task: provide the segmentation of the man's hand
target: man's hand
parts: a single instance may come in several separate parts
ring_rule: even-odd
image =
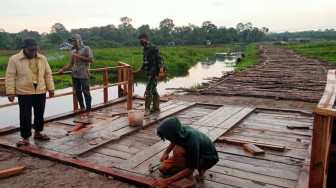
[[[13,102],[15,98],[15,95],[14,94],[10,94],[9,96],[8,94],[8,100],[11,102]]]
[[[57,74],[60,75],[62,75],[64,73],[64,69],[63,68],[59,70]]]
[[[54,97],[55,93],[54,90],[49,90],[48,93],[49,91],[49,96],[50,98]]]
[[[136,74],[142,70],[140,69],[136,70],[132,70],[131,72],[132,74]]]
[[[74,59],[81,59],[83,57],[78,54],[73,54],[72,57]]]
[[[169,155],[165,153],[164,153],[160,159],[161,162],[163,162],[163,161],[168,159],[169,157]]]
[[[161,78],[165,77],[164,76],[164,72],[159,72],[159,73],[158,77]]]
[[[155,177],[155,183],[154,181],[153,187],[160,188],[165,188],[169,183],[170,182],[166,179],[161,178],[157,177],[156,179]]]

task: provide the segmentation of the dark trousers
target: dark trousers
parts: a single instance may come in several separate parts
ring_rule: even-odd
[[[20,120],[20,129],[21,137],[25,138],[29,138],[32,134],[31,130],[32,126],[32,107],[34,111],[34,125],[33,127],[35,131],[39,131],[39,132],[43,131],[44,121],[44,115],[46,99],[46,94],[36,94],[34,95],[18,95]]]
[[[85,102],[86,106],[86,111],[91,111],[91,104],[92,98],[90,94],[90,90],[89,79],[77,78],[72,77],[73,83],[75,90],[76,96],[78,100],[80,107],[81,108],[85,108],[83,98],[83,94],[81,93],[84,93]]]

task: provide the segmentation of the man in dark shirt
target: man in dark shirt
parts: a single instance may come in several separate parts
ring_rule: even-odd
[[[143,62],[142,67],[135,71],[132,71],[133,74],[136,74],[142,70],[146,71],[147,85],[146,84],[145,99],[145,116],[149,115],[150,113],[151,112],[160,111],[159,105],[160,103],[160,97],[157,91],[157,84],[158,78],[160,78],[164,77],[164,66],[163,59],[158,48],[154,45],[150,43],[147,35],[145,34],[140,34],[138,38],[138,39],[140,43],[144,48],[143,49]],[[153,100],[153,108],[151,108],[151,104]]]
[[[199,173],[199,179],[204,179],[206,170],[211,168],[219,161],[218,154],[214,145],[210,139],[204,134],[198,130],[193,128],[189,126],[182,126],[179,120],[180,119],[172,117],[174,118],[167,118],[161,123],[157,129],[157,134],[161,137],[162,141],[166,139],[171,142],[163,154],[161,158],[162,163],[159,167],[159,171],[164,174],[176,174],[166,179],[158,178],[152,186],[159,187],[164,187],[170,184],[185,178],[192,176],[195,169],[197,169]],[[173,150],[173,156],[169,157],[169,153]]]

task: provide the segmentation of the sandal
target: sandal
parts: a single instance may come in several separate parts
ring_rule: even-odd
[[[27,146],[31,144],[29,143],[31,142],[22,140],[18,142],[15,144],[18,146]]]
[[[44,134],[40,134],[38,135],[34,135],[34,139],[41,140],[50,140],[50,137]]]

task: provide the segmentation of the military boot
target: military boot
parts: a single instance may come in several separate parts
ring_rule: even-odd
[[[145,98],[145,111],[144,115],[146,116],[150,115],[150,108],[152,100],[153,97],[151,97],[147,95]]]
[[[152,112],[159,112],[160,110],[160,106],[159,108],[160,104],[160,98],[159,94],[155,94],[153,97],[153,107],[149,110]]]

